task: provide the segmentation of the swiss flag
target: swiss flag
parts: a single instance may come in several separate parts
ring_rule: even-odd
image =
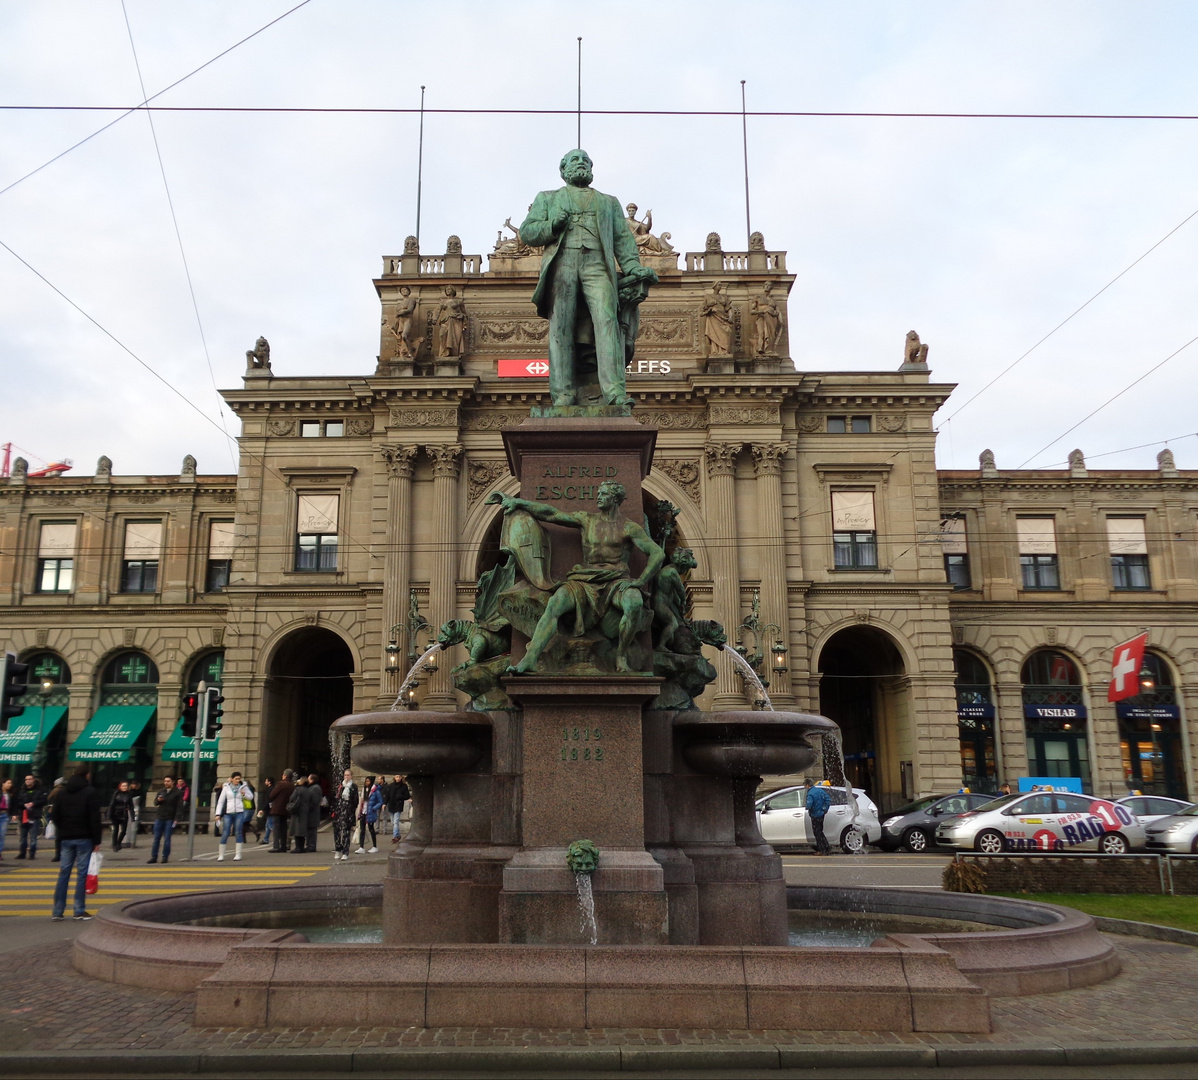
[[[542,359],[498,359],[498,376],[510,378],[531,377],[543,377],[548,375],[549,369],[549,363]]]
[[[1148,637],[1148,633],[1143,633],[1116,646],[1113,655],[1112,677],[1108,688],[1108,702],[1115,702],[1138,695],[1140,691],[1139,674]]]

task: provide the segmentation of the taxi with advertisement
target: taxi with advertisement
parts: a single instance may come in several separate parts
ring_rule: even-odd
[[[1059,790],[1036,789],[1015,795],[1004,795],[970,811],[942,821],[936,829],[936,841],[945,846],[994,854],[1006,851],[1036,851],[1051,852],[1096,850],[1104,854],[1121,854],[1146,845],[1145,828],[1127,808],[1111,801]]]

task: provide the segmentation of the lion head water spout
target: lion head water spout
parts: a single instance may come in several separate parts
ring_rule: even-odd
[[[591,877],[599,862],[599,850],[591,841],[585,839],[572,842],[568,849],[566,857],[567,864],[575,876],[580,913],[580,930],[592,946],[598,943],[598,931]]]

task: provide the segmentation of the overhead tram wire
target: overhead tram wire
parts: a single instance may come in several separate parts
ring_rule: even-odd
[[[1149,248],[1034,344],[951,413],[938,427],[943,428],[980,396],[993,386],[1041,345],[1067,324],[1162,244],[1198,215],[1198,209],[1196,209]]]
[[[1022,469],[1033,459],[1056,444],[1124,394],[1133,388],[1186,349],[1198,341],[1198,334],[1188,341],[1106,400],[1050,442],[1027,458],[1018,468]]]
[[[210,354],[187,257],[161,152],[152,113],[145,112],[153,142],[166,197],[202,346],[213,390],[218,402],[218,415],[228,448],[229,435],[224,417],[224,402],[220,398]],[[142,95],[146,97],[145,85],[125,1],[121,0],[121,6]],[[237,465],[235,457],[229,447],[231,463],[236,471]]]
[[[302,0],[298,4],[281,14],[156,93],[147,97],[138,105],[118,107],[122,114],[34,169],[0,189],[1,196],[30,178],[133,113],[146,107],[151,102],[173,89],[312,1]],[[66,111],[113,111],[114,107],[104,106],[94,107],[89,106],[80,108],[66,107]],[[26,108],[22,106],[0,106],[0,109]],[[61,109],[62,107],[48,106],[35,109]]]

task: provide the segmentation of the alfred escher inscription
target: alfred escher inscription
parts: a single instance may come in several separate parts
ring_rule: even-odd
[[[602,737],[601,728],[577,727],[564,727],[563,732],[563,745],[561,749],[561,760],[570,762],[579,761],[604,761],[604,748],[598,744]]]
[[[569,478],[589,478],[598,481],[605,477],[615,477],[618,473],[617,467],[598,465],[590,466],[584,465],[572,466],[546,466],[542,478],[564,479]],[[579,499],[591,500],[596,497],[596,484],[588,485],[537,485],[535,499],[542,500],[549,498],[570,500]]]

